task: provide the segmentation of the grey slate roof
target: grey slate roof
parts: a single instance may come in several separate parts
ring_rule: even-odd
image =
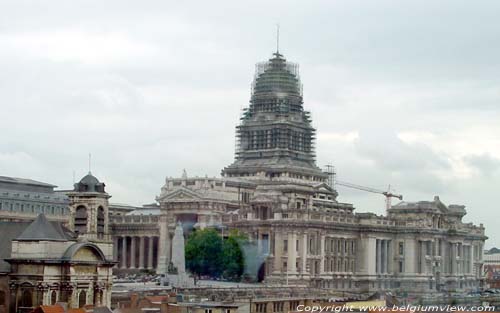
[[[22,233],[30,224],[30,222],[20,222],[4,221],[0,221],[0,273],[10,272],[10,264],[3,260],[7,258],[10,258],[11,254],[12,241]]]
[[[0,182],[10,183],[15,184],[22,184],[47,187],[53,188],[57,187],[57,186],[50,184],[33,180],[29,179],[21,178],[14,177],[0,176]]]
[[[17,221],[0,221],[0,273],[6,273],[10,272],[10,264],[4,261],[11,256],[12,241],[22,236],[36,221],[36,220],[32,222],[26,221],[19,222]],[[37,220],[41,218],[44,225],[53,230],[50,232],[58,238],[66,238],[63,240],[70,240],[74,239],[74,234],[63,226],[58,222],[49,222],[46,218],[38,216]],[[31,233],[33,229],[36,231],[35,226],[33,226],[32,230],[28,231]],[[36,229],[42,224],[37,224]],[[34,239],[38,241],[42,239]],[[56,235],[53,231],[54,231],[58,234]]]
[[[16,238],[16,240],[23,241],[65,241],[71,239],[66,236],[70,234],[65,234],[63,229],[60,225],[55,227],[52,223],[49,222],[43,213],[38,215],[36,219]]]

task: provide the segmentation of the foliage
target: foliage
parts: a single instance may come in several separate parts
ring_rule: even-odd
[[[247,241],[247,237],[243,234],[235,230],[230,232],[230,234],[226,240],[224,240],[223,251],[223,256],[224,266],[223,277],[229,280],[235,281],[239,281],[244,271],[245,265],[245,261],[243,251],[242,249]]]
[[[207,276],[211,278],[223,278],[235,281],[239,281],[244,271],[245,262],[242,247],[247,241],[246,236],[238,231],[231,231],[227,239],[223,240],[216,230],[208,228],[203,230],[197,230],[192,233],[188,239],[185,248],[186,266],[189,271],[198,276]]]
[[[186,267],[194,274],[201,276],[207,276],[213,278],[220,277],[223,269],[223,263],[222,254],[223,244],[222,239],[215,229],[205,229],[203,230],[197,230],[192,233],[188,239],[185,248]]]

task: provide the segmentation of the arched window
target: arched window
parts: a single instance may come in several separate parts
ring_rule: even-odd
[[[5,305],[5,301],[6,301],[5,297],[5,293],[4,291],[0,291],[0,305]]]
[[[77,232],[81,234],[83,234],[87,232],[87,210],[84,206],[80,206],[76,208],[75,217],[75,224],[74,222],[75,228],[75,232]]]
[[[104,234],[105,218],[104,208],[100,206],[99,205],[97,212],[97,230],[98,238],[103,238]]]
[[[104,293],[103,290],[95,290],[94,295],[95,293],[94,300],[94,306],[102,306],[103,302],[103,297]]]
[[[84,290],[80,291],[78,301],[78,308],[80,308],[84,307],[87,303],[86,302],[87,299],[86,298],[87,294],[86,296],[86,292],[87,291]]]
[[[55,305],[57,301],[57,291],[53,290],[54,291],[51,291],[50,301],[51,305]]]
[[[33,302],[32,291],[27,289],[26,289],[22,291],[20,304],[19,307],[27,308],[31,308],[33,306]]]

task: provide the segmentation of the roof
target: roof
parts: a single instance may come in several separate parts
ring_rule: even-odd
[[[54,188],[58,186],[50,184],[30,179],[21,178],[4,176],[0,176],[0,182],[10,183],[15,184],[21,184],[38,186]]]
[[[94,192],[105,193],[104,189],[105,185],[105,184],[101,182],[94,176],[93,176],[91,172],[90,171],[87,175],[82,178],[79,182],[74,185],[74,191],[81,192]]]
[[[161,212],[160,208],[140,208],[126,213],[127,216],[148,215],[160,215],[161,213]]]
[[[95,307],[93,310],[93,313],[112,313],[111,309],[107,307],[103,306],[99,307]]]
[[[170,299],[168,295],[158,295],[156,296],[146,296],[144,297],[152,303],[155,304],[161,304],[162,302],[162,301]]]
[[[0,272],[10,272],[10,264],[3,260],[7,258],[10,258],[11,254],[12,240],[19,236],[31,223],[26,221],[21,222],[5,221],[0,221]]]
[[[65,313],[65,312],[64,308],[60,305],[56,304],[57,305],[42,305],[39,307],[42,312],[45,313]],[[37,311],[36,309],[35,312]]]
[[[14,239],[21,241],[66,241],[73,238],[68,238],[69,234],[64,232],[63,228],[59,225],[58,227],[54,227],[54,225],[48,221],[43,213],[38,215],[36,219],[18,236]]]

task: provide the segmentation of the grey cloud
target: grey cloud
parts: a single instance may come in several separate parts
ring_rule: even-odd
[[[500,159],[492,156],[488,154],[482,154],[480,155],[470,155],[463,158],[464,162],[468,165],[479,171],[483,175],[488,177],[492,176],[500,170]]]
[[[396,138],[399,132],[432,130],[437,136],[479,125],[488,130],[498,126],[499,79],[497,14],[500,4],[496,1],[412,1],[384,0],[371,3],[364,1],[251,1],[216,1],[193,3],[169,1],[62,1],[38,2],[18,0],[0,2],[0,87],[2,120],[0,124],[0,174],[32,178],[57,184],[63,188],[71,187],[73,170],[77,178],[86,174],[88,152],[93,154],[93,172],[107,183],[113,201],[139,204],[152,202],[166,176],[178,176],[185,167],[190,175],[215,176],[234,158],[234,130],[241,107],[248,104],[255,63],[267,59],[275,49],[275,23],[281,23],[281,50],[289,60],[300,63],[305,96],[305,108],[312,111],[313,121],[319,132],[334,133],[359,132],[359,140],[352,142],[321,140],[317,146],[318,164],[334,163],[342,180],[383,189],[390,183],[409,200],[431,199],[435,193],[452,202],[462,202],[470,208],[470,217],[475,223],[497,213],[492,201],[492,185],[500,184],[498,175],[488,176],[488,186],[481,180],[468,178],[444,181],[435,172],[450,173],[449,155],[436,153],[425,145],[410,145]],[[353,202],[360,211],[383,212],[383,198],[342,189],[340,200]],[[486,172],[492,171],[496,161],[483,157],[463,160],[470,166]],[[491,159],[500,157],[492,148]],[[493,237],[500,237],[491,226]],[[491,244],[500,245],[496,238]]]

